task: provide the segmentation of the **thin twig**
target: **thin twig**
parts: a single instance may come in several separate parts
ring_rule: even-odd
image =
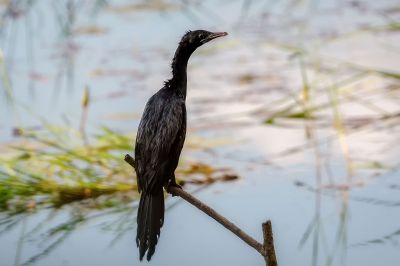
[[[124,160],[135,169],[135,162],[133,158],[134,157],[132,157],[128,154],[126,154]]]
[[[267,266],[277,266],[277,262],[273,240],[272,227],[270,219],[262,225],[263,230],[264,244],[260,243],[242,230],[226,218],[218,213],[213,209],[196,198],[190,194],[178,187],[174,186],[167,186],[167,192],[175,196],[179,196],[180,197],[199,209],[212,218],[218,222],[237,236],[250,246],[252,247],[264,257]],[[125,161],[129,164],[135,169],[135,161],[129,154],[125,154]]]
[[[229,230],[240,238],[250,246],[257,250],[260,254],[264,256],[264,250],[263,245],[247,234],[234,224],[224,217],[216,212],[215,210],[200,201],[196,198],[191,195],[180,188],[179,187],[169,186],[167,192],[171,193],[171,194],[179,196],[205,213]]]

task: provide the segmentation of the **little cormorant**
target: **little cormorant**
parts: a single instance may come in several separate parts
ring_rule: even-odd
[[[147,260],[152,259],[164,219],[164,203],[163,188],[170,185],[177,186],[174,172],[178,164],[180,154],[184,143],[186,132],[186,108],[185,104],[187,87],[187,64],[190,56],[200,46],[215,38],[227,35],[227,32],[212,32],[201,30],[187,32],[182,38],[176,51],[172,63],[172,78],[165,82],[164,86],[148,100],[137,131],[135,150],[135,168],[137,176],[138,189],[141,194],[137,217],[137,232],[136,241],[141,261],[147,250]]]

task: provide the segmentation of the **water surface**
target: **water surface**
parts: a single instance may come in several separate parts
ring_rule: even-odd
[[[73,127],[79,128],[82,95],[85,86],[89,86],[92,100],[88,118],[89,134],[95,134],[100,126],[105,125],[121,132],[135,132],[146,99],[162,86],[162,82],[170,76],[170,61],[180,37],[186,30],[201,28],[229,32],[229,36],[200,48],[191,59],[188,71],[188,137],[194,139],[225,140],[228,144],[197,150],[185,149],[184,156],[218,167],[229,167],[241,177],[238,181],[217,183],[203,188],[194,185],[187,188],[261,242],[261,224],[268,219],[272,219],[278,263],[284,265],[398,265],[400,261],[398,241],[400,233],[399,162],[399,85],[400,54],[398,23],[400,15],[398,1],[280,1],[209,1],[152,1],[130,5],[128,1],[111,1],[104,6],[94,0],[83,4],[76,1],[33,1],[32,6],[23,6],[21,15],[4,18],[1,44],[16,103],[7,102],[3,96],[0,108],[0,139],[3,144],[16,141],[12,134],[13,127],[40,127],[40,117],[57,124],[69,123]],[[57,210],[47,209],[16,216],[17,225],[3,230],[0,236],[1,265],[140,265],[135,240],[135,201],[125,208],[105,211],[88,211],[77,202]],[[264,265],[262,257],[218,224],[185,202],[174,198],[167,201],[168,209],[156,253],[150,265]],[[83,214],[89,220],[76,218]]]

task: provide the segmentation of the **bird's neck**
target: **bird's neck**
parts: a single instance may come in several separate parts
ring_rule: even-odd
[[[187,83],[187,67],[188,61],[190,57],[194,50],[190,49],[187,49],[184,44],[180,44],[177,49],[175,53],[174,57],[172,61],[172,73],[173,77],[170,81],[172,89],[179,91],[186,99]]]

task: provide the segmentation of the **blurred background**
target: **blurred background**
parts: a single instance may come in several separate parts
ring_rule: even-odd
[[[201,29],[230,32],[228,36],[208,43],[193,54],[188,66],[188,134],[176,177],[186,189],[227,217],[255,238],[262,242],[261,224],[268,219],[272,220],[279,265],[399,265],[400,217],[400,126],[400,1],[290,0],[275,1],[261,0],[159,0],[139,1],[117,0],[0,0],[0,265],[140,265],[135,241],[137,198],[134,170],[123,161],[123,155],[133,152],[135,133],[146,101],[171,76],[170,63],[181,36],[188,30]],[[165,221],[155,255],[149,265],[265,265],[259,254],[211,219],[179,198],[167,197]]]

